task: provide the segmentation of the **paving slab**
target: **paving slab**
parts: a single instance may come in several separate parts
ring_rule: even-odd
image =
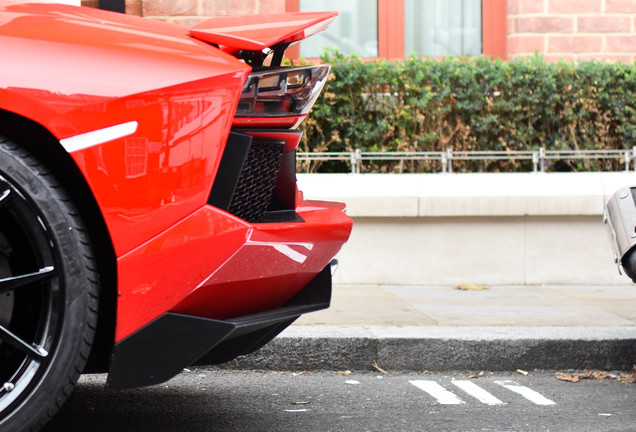
[[[346,325],[375,326],[392,325],[401,326],[412,325],[435,326],[579,326],[636,326],[636,286],[628,285],[604,286],[522,286],[516,285],[492,286],[480,291],[459,290],[454,286],[343,285],[338,285],[334,287],[331,307],[327,310],[301,317],[294,325]]]

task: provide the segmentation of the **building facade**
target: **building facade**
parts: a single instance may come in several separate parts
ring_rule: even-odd
[[[409,55],[432,56],[482,54],[508,59],[540,52],[548,61],[565,60],[591,60],[632,62],[636,60],[636,0],[81,0],[83,5],[95,7],[108,3],[119,4],[130,14],[187,25],[193,25],[207,18],[222,15],[275,13],[287,11],[324,10],[339,10],[340,16],[330,32],[306,41],[300,49],[291,50],[292,57],[317,57],[324,46],[335,46],[345,53],[354,53],[362,57],[402,58]]]

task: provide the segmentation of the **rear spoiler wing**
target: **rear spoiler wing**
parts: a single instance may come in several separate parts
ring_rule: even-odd
[[[339,12],[292,12],[288,13],[237,16],[222,16],[209,19],[198,24],[190,29],[190,35],[195,38],[216,45],[224,51],[234,54],[240,51],[268,51],[268,49],[282,46],[286,47],[292,43],[302,40],[325,29],[337,16]]]

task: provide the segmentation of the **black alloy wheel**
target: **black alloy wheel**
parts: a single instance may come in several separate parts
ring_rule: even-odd
[[[0,430],[4,432],[35,431],[48,421],[70,394],[88,358],[97,320],[98,279],[95,269],[93,253],[81,220],[67,194],[47,169],[32,156],[15,143],[0,136]]]

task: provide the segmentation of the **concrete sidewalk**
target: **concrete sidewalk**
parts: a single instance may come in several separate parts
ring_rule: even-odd
[[[254,354],[240,358],[226,366],[240,368],[296,370],[326,369],[341,370],[373,369],[375,364],[387,370],[409,370],[413,371],[551,369],[583,368],[587,366],[608,370],[628,370],[636,363],[636,286],[495,286],[479,291],[463,291],[451,286],[408,286],[340,285],[334,287],[332,306],[328,310],[305,315],[268,345]]]

